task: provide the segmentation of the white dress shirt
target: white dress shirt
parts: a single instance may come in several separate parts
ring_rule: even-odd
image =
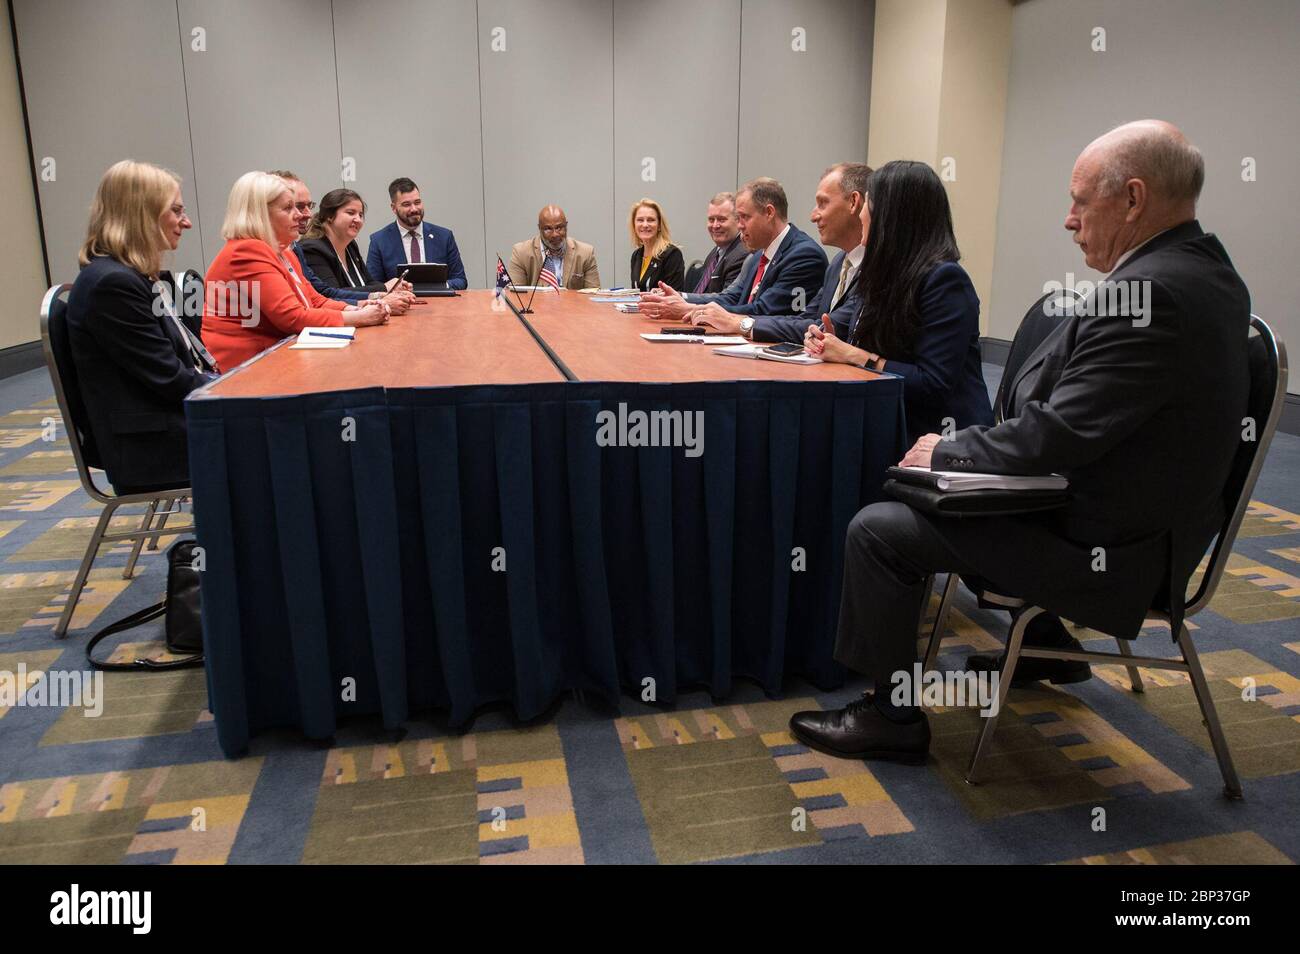
[[[399,222],[399,230],[402,240],[403,250],[408,262],[424,263],[424,248],[423,221],[414,230],[408,229]],[[416,259],[410,258],[411,236],[416,238],[420,257]]]

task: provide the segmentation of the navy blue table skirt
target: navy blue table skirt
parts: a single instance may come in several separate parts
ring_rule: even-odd
[[[506,701],[522,719],[537,716],[568,689],[597,694],[615,705],[622,690],[670,703],[680,688],[703,687],[722,699],[741,675],[778,694],[784,675],[797,673],[828,689],[845,676],[832,657],[846,526],[857,509],[879,498],[884,470],[905,451],[901,380],[887,378],[870,382],[578,383],[346,391],[281,398],[207,398],[187,401],[194,506],[206,566],[201,578],[210,700],[222,749],[230,757],[244,752],[252,735],[272,727],[298,727],[311,738],[329,738],[343,715],[376,712],[393,729],[419,710],[445,709],[453,726],[465,724],[484,703]],[[628,409],[703,411],[704,453],[690,458],[681,447],[601,447],[596,440],[598,411]]]

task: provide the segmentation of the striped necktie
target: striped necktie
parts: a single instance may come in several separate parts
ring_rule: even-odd
[[[715,271],[717,264],[721,257],[721,249],[715,246],[715,248],[707,258],[704,270],[694,290],[694,293],[704,293]]]
[[[847,254],[844,258],[840,272],[839,279],[836,289],[830,303],[832,310],[839,301],[845,289],[848,275],[851,269],[851,263]]]

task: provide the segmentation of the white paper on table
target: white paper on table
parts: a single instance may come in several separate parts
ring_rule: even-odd
[[[645,340],[659,342],[678,342],[701,343],[715,345],[734,345],[746,343],[747,339],[739,335],[717,335],[713,336],[680,334],[643,333],[639,335]]]
[[[725,356],[744,358],[770,360],[785,363],[808,365],[823,363],[823,359],[804,354],[778,356],[766,351],[767,345],[746,343],[732,347],[715,348],[713,353]],[[713,341],[722,339],[708,339]]]
[[[335,349],[347,347],[352,341],[356,328],[344,325],[343,327],[327,327],[305,328],[300,332],[296,342],[288,347],[292,349]]]

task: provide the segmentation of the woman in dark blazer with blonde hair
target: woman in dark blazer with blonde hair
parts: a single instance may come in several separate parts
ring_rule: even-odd
[[[103,467],[117,494],[186,486],[189,482],[185,398],[191,391],[215,379],[218,366],[199,340],[184,326],[167,284],[159,280],[164,257],[175,250],[190,222],[181,198],[180,181],[173,173],[146,163],[124,160],[113,165],[102,177],[92,202],[87,234],[78,257],[82,267],[69,295],[66,314],[67,339],[94,449],[92,466]]]
[[[654,290],[661,282],[678,291],[683,289],[685,277],[685,263],[681,250],[672,243],[668,224],[659,204],[650,198],[643,198],[632,206],[629,217],[629,234],[636,248],[631,257],[631,284],[641,291]]]

